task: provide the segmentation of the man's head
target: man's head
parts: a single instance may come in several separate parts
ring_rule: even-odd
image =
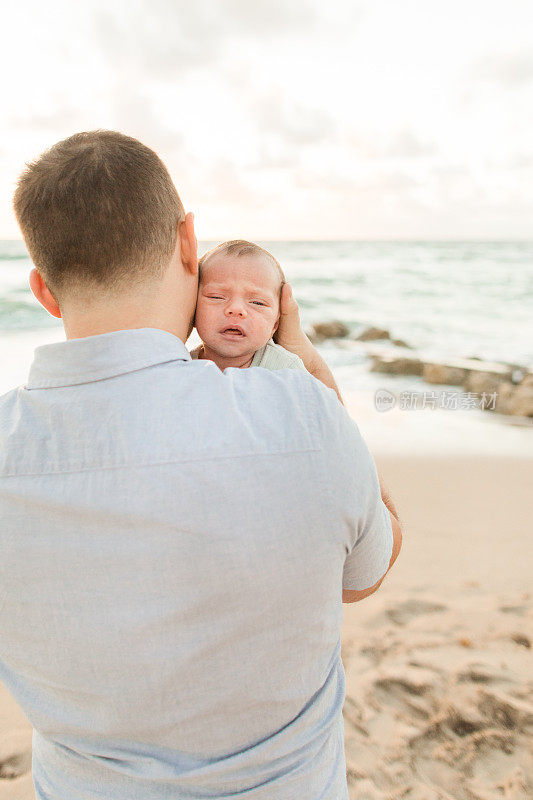
[[[56,316],[74,315],[91,306],[109,309],[110,316],[124,298],[144,298],[144,309],[157,294],[164,281],[173,279],[172,290],[186,290],[187,297],[172,297],[175,303],[184,303],[183,314],[192,318],[191,298],[197,284],[195,243],[192,215],[186,215],[176,189],[166,168],[155,152],[135,139],[113,131],[98,130],[76,134],[56,144],[27,167],[19,179],[14,198],[14,211],[35,268],[30,277],[31,288],[45,307]],[[193,265],[196,274],[184,284],[177,267]],[[176,274],[168,276],[170,266]],[[145,324],[141,314],[139,328]]]
[[[279,263],[269,252],[257,245],[243,240],[234,240],[220,245],[202,256],[199,262],[199,287],[195,323],[199,335],[209,352],[227,358],[238,358],[253,354],[271,338],[279,324],[281,288],[285,282],[285,277]]]

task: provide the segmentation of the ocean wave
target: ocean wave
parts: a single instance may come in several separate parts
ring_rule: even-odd
[[[24,300],[5,298],[0,298],[0,331],[13,330],[30,330],[36,328],[42,328],[53,322],[49,314],[41,307]]]
[[[0,240],[0,261],[13,261],[26,260],[30,261],[29,255],[23,242],[18,240]]]
[[[414,348],[430,348],[436,357],[477,355],[485,359],[528,363],[532,361],[533,242],[261,242],[281,263],[300,306],[302,323],[306,328],[315,323],[336,319],[348,325],[351,333],[359,332],[362,326],[386,327],[392,337],[405,340]],[[57,324],[34,298],[27,282],[31,264],[22,241],[0,242],[0,330],[30,330]],[[350,363],[355,356],[348,350],[340,350],[338,358]],[[217,243],[200,242],[200,253]]]

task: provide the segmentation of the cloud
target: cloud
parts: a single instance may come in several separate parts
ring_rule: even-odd
[[[263,205],[266,199],[263,192],[258,190],[251,184],[247,182],[239,169],[228,159],[220,158],[202,172],[199,170],[196,183],[195,194],[197,201],[214,202],[223,205],[227,204],[239,207],[255,208],[260,209]]]
[[[437,152],[437,146],[433,143],[421,141],[410,129],[405,129],[400,131],[395,135],[384,153],[385,157],[394,158],[403,158],[407,159],[423,157],[433,155]]]
[[[497,53],[487,55],[475,62],[469,69],[469,75],[475,79],[496,83],[509,88],[525,86],[533,82],[533,53],[530,49],[519,52]]]
[[[319,190],[343,196],[360,196],[367,197],[388,194],[402,194],[420,185],[419,181],[405,171],[395,170],[386,170],[374,171],[368,174],[348,174],[343,171],[313,171],[306,169],[295,174],[295,187],[306,190]]]
[[[248,165],[250,169],[277,170],[292,170],[299,164],[299,155],[295,148],[287,147],[282,144],[276,143],[271,144],[259,144],[257,159]]]
[[[484,163],[486,168],[492,170],[501,170],[520,171],[533,169],[533,153],[520,152],[508,157],[502,158],[487,158]]]
[[[304,105],[290,97],[280,86],[258,96],[256,95],[251,99],[250,106],[253,118],[260,131],[283,140],[286,144],[299,146],[319,144],[325,140],[331,138],[336,128],[333,116],[321,109]]]
[[[111,63],[126,70],[132,70],[146,79],[169,80],[186,71],[213,63],[228,49],[232,41],[238,40],[240,46],[246,39],[263,41],[295,31],[304,32],[315,24],[316,12],[313,4],[307,0],[294,4],[276,0],[197,0],[193,3],[182,0],[138,0],[121,9],[105,6],[100,7],[94,14],[92,28],[95,43]]]
[[[214,0],[208,4],[222,12],[222,17],[233,31],[258,35],[262,38],[268,37],[273,33],[285,33],[295,31],[301,32],[313,26],[317,18],[317,12],[313,3],[308,0],[301,0],[297,3],[288,3],[284,0],[228,0]]]
[[[116,85],[114,92],[113,110],[116,129],[120,130],[138,139],[153,149],[176,153],[182,153],[185,161],[184,142],[182,134],[167,126],[156,113],[152,102],[147,94],[141,91],[136,91],[130,85]]]
[[[51,97],[48,110],[29,113],[25,115],[18,113],[13,115],[8,119],[9,127],[15,131],[21,131],[30,128],[44,132],[55,132],[61,129],[70,128],[74,131],[83,129],[85,117],[83,110],[80,106],[74,106],[64,98]]]
[[[158,151],[173,155],[178,164],[186,164],[188,159],[182,134],[167,126],[156,113],[150,98],[145,92],[137,90],[128,83],[118,82],[112,85],[113,98],[112,107],[112,120],[101,121],[108,115],[95,115],[81,106],[72,104],[65,98],[52,100],[48,111],[14,115],[8,120],[11,130],[23,132],[28,130],[37,131],[58,140],[79,131],[110,127],[138,139],[148,146]]]

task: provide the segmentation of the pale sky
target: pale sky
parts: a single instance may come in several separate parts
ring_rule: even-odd
[[[80,130],[111,128],[133,135],[156,150],[168,166],[186,209],[195,212],[198,234],[201,239],[533,239],[533,0],[283,0],[95,0],[77,4],[69,0],[21,0],[3,7],[0,64],[2,79],[0,159],[0,238],[20,238],[11,207],[14,184],[25,163],[59,140]]]

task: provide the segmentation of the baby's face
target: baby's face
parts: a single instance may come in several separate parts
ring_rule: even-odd
[[[226,357],[238,357],[250,355],[267,343],[277,328],[279,320],[279,299],[280,275],[267,258],[256,255],[234,257],[224,255],[212,257],[204,266],[199,287],[195,321],[197,331],[204,344],[217,354]],[[241,332],[230,332],[230,328],[238,328]]]

